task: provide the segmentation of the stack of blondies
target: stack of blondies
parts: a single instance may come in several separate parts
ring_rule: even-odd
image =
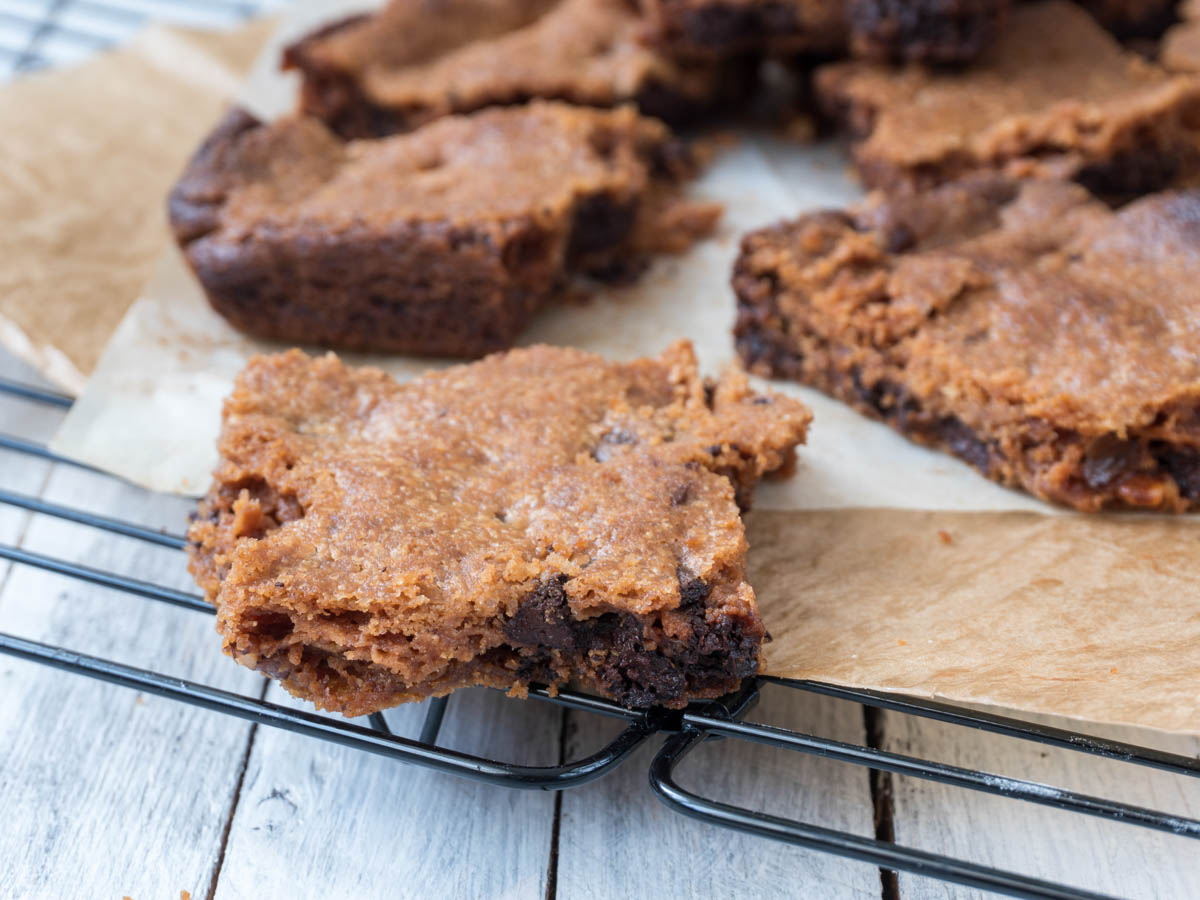
[[[756,388],[740,370],[707,379],[686,341],[655,358],[618,363],[566,348],[509,349],[538,310],[589,283],[630,283],[657,254],[679,254],[712,232],[722,210],[687,194],[710,152],[706,135],[803,117],[849,138],[852,165],[870,194],[852,209],[812,211],[744,236],[732,274],[733,343],[749,372],[811,385],[923,444],[950,452],[992,479],[1081,512],[1127,509],[1183,513],[1200,507],[1200,189],[1200,3],[1126,0],[393,0],[377,12],[333,23],[289,46],[281,63],[302,77],[298,110],[270,124],[233,109],[196,154],[169,199],[173,230],[213,307],[235,327],[257,337],[331,348],[482,359],[399,384],[384,373],[294,351],[252,360],[225,406],[220,465],[190,529],[193,572],[215,606],[226,651],[323,707],[355,715],[477,683],[512,690],[574,682],[633,706],[675,705],[728,692],[757,671],[765,632],[746,573],[745,511],[760,477],[788,474],[812,417],[796,398]]]

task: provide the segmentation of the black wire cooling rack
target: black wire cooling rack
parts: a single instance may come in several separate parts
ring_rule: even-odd
[[[598,779],[622,764],[635,749],[654,737],[663,741],[647,772],[652,790],[671,809],[718,826],[873,864],[886,872],[904,871],[1013,896],[1044,898],[1095,898],[1098,894],[899,845],[890,840],[890,775],[905,775],[1200,840],[1200,821],[1037,783],[885,751],[876,746],[846,743],[751,721],[747,716],[762,693],[769,690],[806,691],[864,705],[868,711],[890,710],[1195,778],[1200,776],[1200,760],[939,703],[812,682],[757,678],[724,700],[694,704],[683,710],[630,711],[609,701],[571,691],[530,690],[535,700],[622,721],[625,727],[607,745],[585,757],[546,767],[520,765],[456,751],[438,744],[439,729],[449,698],[432,701],[417,740],[394,735],[380,714],[370,717],[371,728],[104,659],[0,633],[1,653],[240,718],[466,778],[511,788],[565,790]],[[753,743],[869,768],[877,812],[876,837],[869,838],[733,804],[684,789],[676,778],[691,753],[704,742],[721,739]],[[208,616],[213,609],[196,595],[1,544],[0,557]],[[1,490],[0,503],[181,551],[184,537]],[[0,392],[33,403],[70,408],[71,398],[31,386],[0,379]],[[67,465],[79,465],[19,436],[0,434],[0,450],[33,455]]]

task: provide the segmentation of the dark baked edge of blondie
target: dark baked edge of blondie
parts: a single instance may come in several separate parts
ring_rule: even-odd
[[[532,585],[512,616],[501,616],[491,626],[507,640],[470,661],[452,661],[435,680],[413,684],[387,666],[349,657],[332,641],[326,646],[295,640],[292,612],[265,597],[255,606],[223,610],[220,599],[222,545],[227,551],[240,540],[252,540],[305,514],[293,497],[277,492],[267,481],[217,482],[192,514],[188,548],[193,574],[218,609],[218,631],[223,635],[226,654],[283,682],[289,691],[327,709],[360,715],[467,686],[484,685],[522,694],[532,685],[559,686],[574,682],[634,708],[658,705],[681,707],[691,700],[723,696],[758,671],[760,647],[767,634],[756,613],[742,614],[707,606],[714,587],[727,583],[736,588],[741,582],[740,572],[721,567],[706,580],[678,571],[680,602],[672,611],[672,635],[663,630],[663,610],[642,615],[619,609],[582,619],[573,616],[564,587],[567,577],[547,575]],[[230,531],[202,538],[207,524],[232,519],[235,501],[246,491],[256,500],[256,517],[243,537]],[[342,629],[344,642],[361,650],[364,639],[355,633],[370,619],[365,613],[346,611],[324,618],[325,625]],[[750,488],[745,472],[719,470],[716,475],[729,478],[747,503]],[[686,637],[679,637],[680,618],[687,622]],[[780,470],[789,468],[791,453],[781,459]]]
[[[566,578],[550,578],[533,588],[513,616],[499,623],[508,642],[468,662],[456,661],[434,682],[412,685],[383,665],[348,658],[336,651],[303,644],[297,662],[294,647],[281,644],[291,630],[291,619],[284,610],[261,609],[254,632],[240,631],[236,637],[252,645],[256,668],[280,680],[289,691],[313,701],[318,707],[357,716],[469,686],[490,686],[521,695],[537,684],[554,688],[573,682],[629,707],[665,706],[679,708],[691,700],[715,698],[735,690],[743,679],[757,674],[764,631],[760,619],[710,612],[704,604],[711,586],[695,579],[681,585],[682,602],[675,614],[684,614],[689,626],[687,639],[665,635],[659,615],[640,616],[629,612],[610,612],[580,621],[571,615],[562,584]],[[240,650],[227,639],[225,651],[236,659]]]
[[[313,225],[256,234],[253,241],[225,242],[218,233],[225,194],[221,157],[241,136],[264,124],[247,112],[234,107],[203,143],[168,198],[168,213],[173,230],[213,309],[239,330],[259,337],[347,349],[472,358],[510,347],[535,312],[575,274],[612,282],[630,281],[640,271],[648,255],[628,245],[636,226],[640,201],[599,193],[580,199],[566,237],[565,270],[555,260],[562,235],[545,230],[533,220],[456,226],[435,222],[398,222],[384,230],[363,227],[331,234]],[[684,143],[670,139],[649,151],[652,177],[673,184],[693,175],[697,165]]]

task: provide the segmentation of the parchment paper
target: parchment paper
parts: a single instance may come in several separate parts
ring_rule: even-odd
[[[73,393],[81,390],[104,345],[152,271],[166,238],[161,199],[197,142],[230,97],[273,26],[262,21],[237,31],[211,33],[161,28],[147,30],[124,49],[78,66],[24,76],[0,91],[0,119],[5,137],[0,146],[0,220],[6,224],[0,237],[0,344]]]
[[[917,448],[889,430],[809,390],[781,384],[813,405],[816,420],[795,479],[763,484],[748,522],[751,574],[773,642],[767,647],[766,672],[1118,724],[1200,734],[1200,527],[1196,520],[1135,515],[1087,517],[1065,513],[988,482],[951,457]],[[108,345],[86,390],[53,443],[54,449],[156,489],[198,494],[207,484],[222,399],[248,354],[279,348],[243,338],[212,313],[178,254],[171,249]],[[544,312],[523,341],[574,345],[621,359],[656,352],[678,335],[693,338],[705,367],[713,372],[732,360],[733,298],[727,282],[738,236],[746,230],[816,206],[840,206],[858,196],[836,148],[791,146],[760,137],[747,139],[720,156],[695,192],[727,203],[719,235],[681,258],[662,260],[634,289],[602,292],[583,305],[564,305]],[[271,76],[271,63],[257,66],[250,98],[259,112],[276,111],[287,92]],[[406,379],[438,364],[424,359],[358,357]]]

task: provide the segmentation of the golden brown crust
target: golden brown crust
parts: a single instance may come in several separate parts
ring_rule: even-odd
[[[1102,193],[1137,193],[1188,182],[1200,169],[1200,78],[1172,74],[1127,52],[1084,11],[1062,0],[1048,1],[1017,5],[999,41],[966,71],[947,73],[916,66],[899,69],[863,62],[834,63],[817,71],[817,96],[828,112],[844,121],[861,140],[853,152],[860,175],[870,187],[888,187],[906,183],[928,186],[984,169],[1020,176],[1078,178]]]
[[[376,369],[349,369],[332,356],[312,360],[298,351],[252,360],[225,405],[219,468],[189,532],[192,572],[217,611],[226,651],[245,664],[268,672],[320,706],[356,715],[474,682],[521,690],[532,680],[558,684],[572,677],[625,703],[680,705],[689,698],[719,695],[755,670],[763,629],[744,573],[746,542],[736,499],[746,501],[760,475],[785,467],[810,418],[796,400],[752,393],[744,376],[734,372],[706,387],[689,344],[679,342],[658,358],[615,364],[579,351],[546,347],[516,350],[400,385]]]
[[[744,360],[756,370],[811,383],[917,440],[958,454],[989,477],[1084,511],[1128,507],[1180,512],[1200,508],[1200,223],[1200,191],[1153,195],[1114,213],[1075,184],[983,177],[920,194],[879,197],[848,213],[817,213],[746,237],[734,275],[739,301],[738,346]]]
[[[173,192],[168,206],[176,236],[215,309],[241,330],[264,337],[344,348],[476,357],[511,345],[532,314],[577,274],[622,276],[653,252],[682,250],[712,229],[720,213],[716,205],[683,200],[679,188],[697,169],[688,152],[659,122],[638,116],[632,109],[597,110],[556,103],[537,103],[441,119],[407,135],[345,143],[315,118],[296,116],[265,125],[235,110],[196,155]]]

